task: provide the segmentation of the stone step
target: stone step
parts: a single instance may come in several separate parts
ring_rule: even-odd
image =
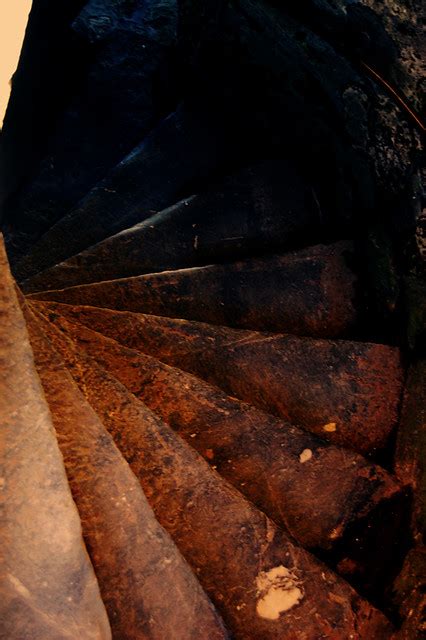
[[[187,444],[110,374],[96,365],[64,335],[46,322],[46,330],[83,392],[104,422],[141,483],[159,521],[171,535],[196,572],[201,583],[222,614],[226,624],[237,639],[260,638],[267,640],[292,640],[297,637],[316,640],[328,629],[337,640],[345,640],[352,635],[359,638],[389,638],[391,628],[383,615],[358,596],[349,585],[311,555],[295,544],[291,537],[227,483]]]
[[[397,553],[400,521],[404,502],[398,485],[384,470],[351,451],[333,446],[314,436],[285,422],[226,395],[217,388],[182,371],[163,364],[152,358],[126,348],[92,331],[58,318],[52,324],[75,341],[79,349],[95,359],[177,432],[230,482],[280,525],[284,527],[304,546],[321,553],[350,580],[368,589],[384,578],[388,568],[389,555]],[[388,523],[387,540],[384,544],[379,522],[385,517]]]
[[[205,179],[217,166],[226,146],[220,123],[205,115],[193,114],[182,105],[178,110],[167,117],[100,182],[87,194],[73,210],[67,213],[54,225],[44,235],[14,267],[15,277],[21,281],[103,240],[111,235],[140,222],[192,192],[194,181]]]
[[[320,226],[320,211],[314,200],[313,192],[289,164],[280,161],[266,163],[246,169],[226,179],[205,193],[185,199],[140,223],[109,238],[71,258],[26,280],[22,286],[25,293],[54,289],[172,269],[237,259],[251,253],[286,248],[299,241],[302,233],[305,246]]]
[[[2,515],[0,529],[2,543],[1,547],[0,612],[2,637],[12,640],[24,638],[74,638],[83,637],[92,640],[110,640],[111,632],[95,575],[83,542],[79,517],[71,495],[48,408],[35,368],[27,331],[1,240],[0,253],[0,300],[3,326],[0,335],[0,377],[1,471]]]
[[[173,638],[177,640],[223,640],[228,637],[221,622],[190,568],[169,536],[157,521],[136,478],[98,417],[77,386],[60,357],[39,327],[35,316],[27,310],[26,319],[37,368],[50,409],[60,449],[63,456],[69,483],[81,518],[83,533],[96,573],[114,637],[131,640]],[[165,600],[164,585],[168,586]]]
[[[34,306],[48,312],[53,319],[59,314],[142,352],[200,377],[264,411],[280,416],[332,442],[365,453],[373,454],[384,447],[397,423],[404,374],[399,349],[385,345],[350,341],[313,339],[287,335],[238,330],[195,322],[89,307],[37,302]],[[100,340],[89,331],[91,339]]]
[[[252,329],[278,331],[321,337],[334,337],[347,333],[355,324],[357,313],[354,304],[355,290],[355,276],[347,263],[351,247],[344,241],[328,246],[320,245],[292,253],[242,261],[229,264],[204,266],[133,277],[31,294],[30,299],[50,300],[71,304],[88,305],[181,318]]]

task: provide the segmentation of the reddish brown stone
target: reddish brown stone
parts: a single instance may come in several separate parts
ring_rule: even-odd
[[[395,640],[420,640],[426,636],[426,547],[422,546],[413,549],[409,552],[406,558],[401,572],[395,582],[393,595],[394,601],[398,609],[402,623],[401,628],[395,636]]]
[[[183,318],[252,329],[279,331],[322,337],[334,337],[347,332],[354,322],[357,315],[353,304],[354,290],[354,276],[346,264],[346,255],[351,247],[345,243],[338,243],[330,246],[321,245],[285,255],[239,262],[226,265],[216,265],[171,271],[32,294],[30,298],[57,301],[72,304],[81,304],[155,314],[162,316]]]
[[[347,341],[329,341],[237,330],[194,322],[93,308],[77,307],[49,303],[46,308],[78,321],[127,345],[194,374],[222,388],[228,393],[273,414],[281,416],[336,444],[348,447],[365,454],[384,446],[397,420],[403,373],[398,349],[384,345]]]
[[[381,614],[358,596],[346,583],[308,553],[293,543],[288,535],[216,474],[200,456],[108,373],[100,368],[54,328],[50,326],[49,333],[80,387],[104,422],[139,479],[159,520],[170,533],[195,570],[202,584],[214,601],[236,639],[259,638],[263,640],[292,640],[299,638],[314,640],[324,637],[336,640],[359,639],[387,639],[391,633],[390,625]]]
[[[93,569],[83,544],[79,517],[70,492],[48,409],[40,382],[36,372],[23,316],[19,306],[2,243],[0,249],[0,306],[3,325],[0,334],[0,370],[1,478],[0,484],[2,509],[1,525],[0,636],[6,640],[54,640],[83,637],[92,640],[106,640],[111,638],[110,628]]]
[[[418,544],[426,544],[426,360],[420,360],[410,368],[405,389],[400,422],[398,429],[395,459],[395,471],[402,484],[411,488],[413,495],[412,526],[412,532]]]
[[[398,533],[400,490],[392,478],[379,467],[368,462],[357,454],[331,445],[277,418],[228,396],[217,388],[186,373],[124,347],[86,328],[56,317],[55,325],[76,341],[80,347],[96,359],[145,403],[150,408],[177,431],[228,480],[279,524],[287,528],[303,546],[333,553],[333,562],[342,564],[342,572],[358,584],[369,587],[382,575]],[[385,517],[388,522],[387,540],[384,545],[377,521]]]
[[[228,636],[212,606],[189,567],[168,535],[157,521],[142,491],[139,483],[96,414],[82,394],[57,353],[38,327],[35,317],[27,310],[26,319],[36,363],[50,409],[60,448],[63,455],[70,486],[80,514],[84,535],[100,585],[102,597],[107,609],[114,637],[131,640],[160,640],[168,638],[179,640],[223,640]]]

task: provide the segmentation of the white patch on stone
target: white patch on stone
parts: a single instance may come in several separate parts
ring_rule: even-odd
[[[300,461],[302,464],[308,461],[312,458],[312,450],[308,449],[304,449],[300,455],[299,457]]]
[[[259,617],[270,620],[279,620],[280,614],[291,609],[301,601],[304,595],[300,582],[294,574],[288,569],[282,565],[270,569],[268,572],[261,572],[256,579],[257,594],[259,598],[257,604],[256,610]]]
[[[27,599],[31,597],[31,593],[30,592],[20,580],[15,576],[11,574],[6,575],[8,576],[9,581],[20,595]]]

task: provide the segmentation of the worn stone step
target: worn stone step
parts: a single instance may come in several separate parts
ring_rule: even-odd
[[[140,222],[175,202],[183,196],[192,192],[193,182],[207,177],[217,166],[226,146],[220,123],[207,114],[193,113],[182,105],[178,110],[167,117],[100,182],[87,194],[73,210],[67,213],[51,228],[43,236],[14,267],[14,274],[18,280],[23,280],[99,242],[113,234]]]
[[[106,368],[152,410],[171,426],[230,482],[279,524],[283,526],[304,546],[321,553],[354,583],[369,591],[386,578],[389,556],[398,553],[399,528],[403,511],[403,498],[397,484],[384,470],[346,449],[337,448],[285,422],[226,395],[218,389],[190,375],[126,348],[85,328],[57,318],[53,325],[75,341],[77,345]],[[388,523],[387,540],[383,542],[380,523],[384,517]]]
[[[335,337],[349,331],[356,321],[357,314],[354,304],[354,289],[355,277],[347,263],[351,245],[342,242],[330,246],[320,245],[292,253],[242,261],[229,264],[204,266],[133,277],[32,294],[29,298],[56,301],[71,304],[88,305],[203,321],[211,323],[261,330],[284,331],[291,333],[321,337]]]
[[[225,622],[236,639],[256,638],[282,640],[303,637],[307,640],[316,640],[323,635],[345,640],[352,635],[356,638],[387,638],[392,631],[383,616],[355,593],[351,587],[312,556],[294,543],[288,535],[221,478],[198,454],[108,373],[83,354],[79,345],[73,347],[70,339],[46,322],[47,331],[83,392],[104,422],[139,479],[159,520],[171,534],[182,552],[195,569],[200,581],[223,615]]]
[[[177,640],[223,640],[228,637],[221,622],[190,568],[168,535],[157,521],[136,478],[98,417],[77,386],[60,357],[37,324],[37,318],[27,310],[25,315],[37,368],[50,409],[60,449],[63,456],[69,482],[81,519],[84,537],[91,556],[111,625],[113,636],[125,640],[161,640],[173,638]],[[167,599],[164,597],[167,584]]]
[[[200,377],[264,411],[283,417],[336,444],[345,446],[365,454],[372,454],[384,447],[398,420],[398,409],[402,391],[403,373],[399,350],[385,345],[340,340],[336,341],[305,338],[288,335],[237,330],[195,322],[89,307],[37,302],[35,306],[52,313],[53,318],[58,314],[79,322],[119,342]]]
[[[92,640],[107,640],[111,638],[110,628],[93,569],[83,543],[78,513],[72,499],[43,390],[36,372],[24,319],[18,302],[3,245],[1,240],[0,253],[0,302],[2,317],[2,328],[0,332],[0,363],[1,487],[2,516],[1,520],[0,635],[7,640],[76,638],[82,637]]]
[[[246,169],[226,179],[205,193],[185,199],[140,223],[113,236],[71,258],[26,280],[22,285],[25,292],[47,290],[165,270],[237,259],[249,253],[285,248],[299,241],[303,231],[303,242],[306,246],[320,226],[320,212],[312,191],[289,164],[281,161],[265,163]]]

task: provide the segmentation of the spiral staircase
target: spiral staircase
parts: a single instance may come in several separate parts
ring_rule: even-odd
[[[102,280],[100,255],[112,254],[107,277],[121,275],[120,256],[137,273],[137,263],[123,247],[138,243],[141,249],[161,224],[186,204],[113,236],[100,244],[23,282],[24,297],[16,286],[2,254],[2,301],[6,331],[2,339],[3,410],[11,440],[7,442],[5,491],[6,529],[23,536],[21,556],[15,536],[7,541],[8,587],[7,623],[23,637],[50,637],[185,638],[321,638],[389,638],[392,628],[378,608],[391,609],[383,594],[399,569],[408,544],[406,484],[374,461],[389,458],[391,437],[400,422],[404,369],[397,347],[350,339],[357,321],[355,274],[350,267],[351,246],[348,241],[216,265],[198,266]],[[203,247],[203,230],[194,226],[184,241]],[[92,273],[84,263],[94,258],[96,282],[86,283]],[[73,286],[53,289],[61,277]],[[90,560],[79,543],[79,525]],[[154,253],[164,265],[160,242]]]
[[[206,113],[195,118],[184,102],[142,137],[142,142],[90,186],[75,206],[48,218],[28,216],[28,228],[5,224],[1,253],[0,417],[2,426],[2,564],[0,637],[9,640],[93,639],[160,640],[336,640],[415,639],[426,633],[422,487],[425,396],[423,361],[412,364],[404,344],[382,332],[370,332],[358,238],[350,229],[327,234],[316,193],[283,158],[262,159],[217,173],[221,131]],[[182,193],[182,184],[196,186],[194,192]]]

